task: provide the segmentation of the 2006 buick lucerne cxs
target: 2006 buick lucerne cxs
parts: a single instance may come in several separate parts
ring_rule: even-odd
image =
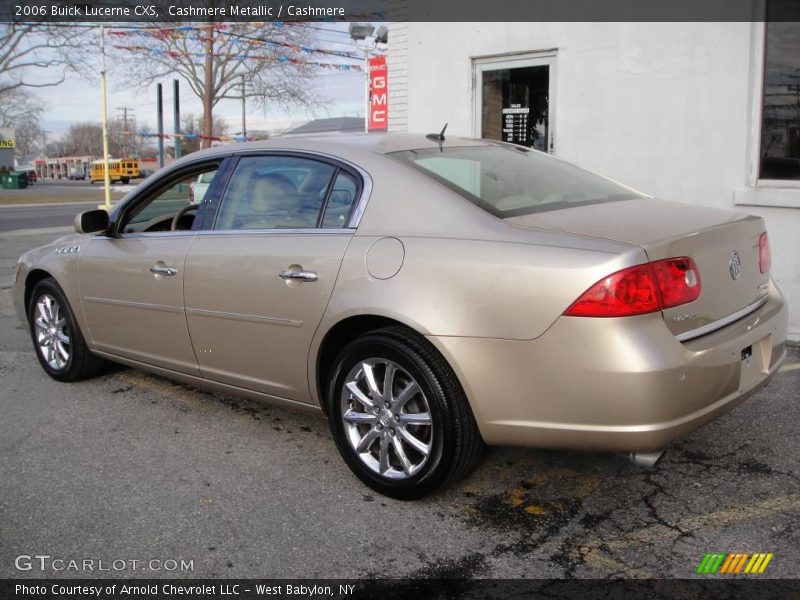
[[[364,483],[389,496],[415,499],[463,476],[476,464],[484,444],[648,453],[724,413],[766,382],[784,359],[788,309],[770,275],[770,249],[763,219],[739,213],[657,200],[543,153],[496,142],[429,135],[391,134],[284,139],[224,146],[192,154],[144,181],[109,213],[93,210],[76,217],[77,234],[26,253],[17,264],[14,295],[18,315],[29,327],[38,360],[52,378],[71,382],[97,374],[107,359],[208,388],[325,413],[342,458]],[[199,204],[192,203],[189,189],[199,178],[210,182]]]

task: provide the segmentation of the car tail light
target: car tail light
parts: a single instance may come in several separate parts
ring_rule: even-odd
[[[699,272],[693,260],[687,257],[681,257],[662,260],[632,267],[614,273],[597,282],[576,300],[565,312],[565,316],[602,317],[618,317],[645,314],[691,302],[699,298],[701,287]]]
[[[771,251],[768,236],[766,231],[759,236],[759,266],[761,274],[769,272],[771,265]]]
[[[697,299],[700,295],[701,287],[699,272],[693,260],[686,257],[663,260],[651,263],[657,279],[662,302],[662,308],[664,309],[688,303]]]

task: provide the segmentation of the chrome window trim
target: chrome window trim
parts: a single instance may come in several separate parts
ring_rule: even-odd
[[[348,228],[353,229],[359,228],[358,227],[372,192],[373,186],[372,179],[367,172],[358,166],[343,160],[344,162],[359,172],[362,178],[363,186],[361,195],[351,213],[347,225]]]
[[[112,238],[106,235],[93,236],[93,239],[110,240],[139,239],[150,239],[193,236],[231,236],[244,235],[248,236],[261,235],[277,236],[282,235],[353,235],[354,231],[350,228],[325,229],[309,228],[284,228],[282,229],[252,229],[230,230],[207,230],[193,231],[189,230],[148,232],[129,232]]]
[[[721,319],[683,333],[676,336],[676,339],[681,342],[688,341],[707,334],[722,328],[744,317],[753,312],[765,304],[769,296],[764,296],[755,302]]]
[[[103,234],[94,236],[91,239],[110,240],[141,239],[169,238],[172,237],[185,237],[197,235],[199,232],[188,230],[177,230],[175,231],[134,232],[129,232],[120,234],[114,237]]]
[[[353,235],[354,231],[350,228],[327,229],[317,228],[282,228],[272,229],[267,228],[263,229],[239,229],[217,230],[204,230],[192,232],[199,236],[207,236],[266,235],[274,236],[277,235],[315,235],[319,234],[330,235]]]

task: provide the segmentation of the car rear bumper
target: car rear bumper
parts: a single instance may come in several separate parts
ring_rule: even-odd
[[[667,328],[660,313],[624,318],[559,318],[540,338],[528,341],[430,336],[431,340],[449,360],[466,391],[484,439],[488,444],[615,451],[645,451],[658,448],[725,413],[763,386],[778,369],[786,353],[785,344],[788,326],[788,310],[777,287],[771,282],[767,301],[756,311],[720,329],[693,340],[679,342]]]

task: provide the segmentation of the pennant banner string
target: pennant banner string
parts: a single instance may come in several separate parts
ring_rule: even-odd
[[[271,61],[281,64],[292,64],[313,66],[319,68],[343,71],[363,71],[362,65],[312,61],[299,59],[283,55],[264,55],[245,53],[236,54],[214,53],[213,57],[237,60],[250,60]],[[208,55],[203,52],[182,52],[137,45],[133,46],[116,45],[112,46],[117,49],[132,52],[145,52],[155,56],[175,58],[186,56],[202,59]],[[196,65],[203,65],[197,61]]]
[[[287,48],[299,52],[313,54],[320,54],[353,59],[361,59],[359,53],[347,51],[341,51],[275,40],[252,37],[225,30],[229,27],[224,24],[217,24],[210,26],[198,26],[190,25],[179,27],[138,29],[130,30],[120,30],[108,31],[109,35],[119,38],[126,37],[148,37],[163,41],[188,38],[203,43],[209,40],[208,29],[213,30],[232,39],[234,43],[241,45],[264,45]]]

